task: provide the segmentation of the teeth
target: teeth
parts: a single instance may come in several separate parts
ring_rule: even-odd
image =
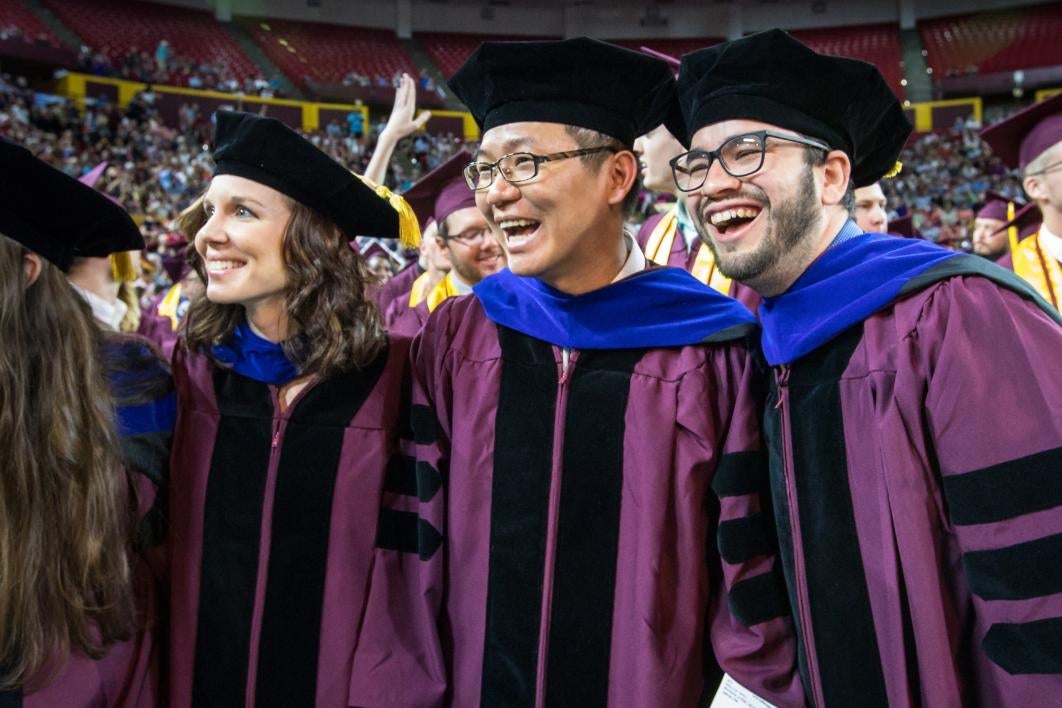
[[[498,223],[499,228],[503,230],[515,228],[519,228],[535,226],[538,222],[532,220],[522,219],[507,219]]]
[[[711,223],[716,226],[721,226],[730,222],[736,219],[754,219],[759,213],[758,209],[741,207],[733,209],[713,213],[710,217]]]
[[[207,268],[208,272],[217,272],[239,268],[243,266],[244,262],[221,260],[211,260],[207,262]]]

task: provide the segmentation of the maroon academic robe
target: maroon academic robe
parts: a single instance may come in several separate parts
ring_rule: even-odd
[[[399,413],[409,409],[400,400],[408,362],[408,340],[391,337],[387,350],[361,371],[351,371],[309,384],[282,413],[278,406],[278,387],[256,381],[178,348],[173,367],[179,402],[171,465],[171,570],[170,707],[227,706],[346,708],[349,702],[352,657],[367,592],[383,484],[396,444]]]
[[[982,706],[1026,708],[1062,702],[1062,378],[1054,362],[1062,348],[1062,328],[1036,304],[982,276],[946,278],[903,298],[787,366],[775,367],[764,428],[770,446],[773,499],[783,560],[801,640],[800,657],[809,699],[817,706]]]
[[[416,260],[389,279],[379,290],[376,297],[377,305],[381,313],[386,313],[391,303],[403,296],[408,297],[414,281],[424,272]]]
[[[167,293],[163,293],[156,298],[148,309],[142,313],[138,330],[139,334],[154,342],[160,349],[166,361],[172,360],[173,354],[178,338],[178,333],[174,328],[171,318],[158,312],[160,303],[165,299]]]
[[[388,327],[388,331],[403,337],[413,338],[419,333],[430,316],[427,299],[420,301],[416,307],[411,308],[407,306],[402,310],[401,314],[394,319]]]
[[[760,444],[750,356],[741,342],[642,350],[574,351],[565,370],[559,348],[490,321],[476,295],[448,299],[435,310],[413,346],[414,398],[411,435],[416,458],[407,476],[387,485],[366,623],[356,659],[353,705],[381,706],[479,705],[694,706],[716,689],[719,664],[741,682],[782,706],[802,703],[789,612],[771,544],[771,519],[759,513],[768,478]],[[717,532],[730,521],[742,550],[721,561],[715,549]]]

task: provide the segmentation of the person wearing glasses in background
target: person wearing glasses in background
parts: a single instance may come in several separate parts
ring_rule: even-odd
[[[388,330],[412,336],[419,332],[429,314],[448,298],[471,293],[473,287],[485,277],[503,269],[506,264],[505,254],[499,242],[495,239],[485,218],[476,206],[474,193],[466,183],[463,171],[473,156],[468,151],[462,150],[420,180],[403,195],[422,221],[432,218],[436,226],[434,239],[436,248],[448,261],[450,269],[419,303],[412,307],[408,307],[390,323]]]
[[[668,64],[594,39],[484,43],[449,82],[483,130],[479,152],[464,172],[480,212],[508,253],[509,269],[483,279],[469,296],[448,299],[433,312],[411,348],[414,373],[411,443],[415,459],[389,481],[364,628],[359,642],[351,701],[354,706],[493,705],[694,706],[715,692],[720,678],[719,666],[780,705],[802,700],[784,593],[775,578],[770,520],[758,513],[765,468],[758,433],[752,361],[743,340],[756,330],[751,312],[679,269],[648,267],[623,221],[638,181],[633,139],[661,123],[674,105],[674,79]],[[754,632],[746,629],[750,616],[761,621]]]
[[[1014,365],[1053,361],[1062,347],[1059,314],[1013,274],[978,257],[945,250],[922,241],[862,232],[851,219],[852,189],[873,183],[891,168],[911,129],[895,96],[874,66],[859,61],[817,54],[780,30],[772,30],[685,55],[677,83],[693,150],[674,159],[674,174],[702,236],[714,248],[723,271],[761,292],[762,351],[771,368],[764,423],[780,555],[799,639],[799,664],[809,704],[816,706],[1030,706],[1062,697],[1062,457],[1062,379],[1050,365]]]
[[[981,135],[1007,167],[1021,169],[1024,191],[1041,212],[1042,223],[1037,233],[1020,241],[1011,251],[1014,272],[1027,281],[1058,310],[1062,305],[1062,94],[1057,94],[985,129]]]

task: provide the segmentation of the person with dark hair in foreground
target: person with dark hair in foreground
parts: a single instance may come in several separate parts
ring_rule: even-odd
[[[407,341],[386,336],[366,286],[370,277],[364,260],[348,243],[359,234],[399,236],[404,223],[392,203],[280,122],[244,113],[218,112],[214,151],[215,173],[202,200],[204,220],[194,238],[193,264],[206,284],[205,296],[190,304],[173,364],[179,402],[172,460],[170,705],[348,707],[353,656],[371,567],[382,487],[397,439],[408,350]]]
[[[1039,706],[1062,697],[1062,419],[1062,378],[1048,365],[1062,349],[1062,328],[1056,311],[1012,273],[976,256],[956,253],[919,240],[864,233],[853,223],[848,199],[852,189],[872,184],[890,171],[911,129],[898,101],[874,66],[859,61],[817,54],[780,30],[772,30],[685,55],[678,88],[692,149],[676,161],[674,174],[705,242],[711,245],[724,272],[761,292],[762,352],[771,368],[765,422],[774,515],[797,636],[799,664],[807,699],[812,706]]]
[[[695,706],[716,692],[722,669],[781,705],[801,700],[784,592],[773,574],[773,535],[759,489],[767,483],[752,386],[753,366],[744,341],[756,328],[748,309],[678,269],[648,267],[632,236],[623,232],[625,209],[638,179],[633,139],[662,123],[674,100],[674,77],[664,62],[602,42],[581,38],[554,42],[490,42],[483,44],[449,82],[484,131],[477,155],[463,172],[475,203],[508,254],[509,269],[484,278],[468,296],[449,298],[434,310],[413,345],[414,405],[409,439],[417,463],[388,485],[388,524],[381,524],[363,637],[359,644],[351,704],[368,706],[477,705]]]
[[[157,672],[153,660],[154,585],[139,552],[138,501],[149,503],[154,480],[132,471],[150,464],[127,465],[126,439],[143,420],[142,411],[129,404],[128,388],[109,379],[104,335],[87,305],[69,284],[65,272],[76,258],[98,258],[144,247],[137,227],[123,209],[89,187],[34,158],[27,149],[0,138],[0,161],[4,166],[0,195],[0,448],[3,452],[0,503],[0,705],[147,708],[156,704]]]

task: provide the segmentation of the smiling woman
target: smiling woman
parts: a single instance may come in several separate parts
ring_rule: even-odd
[[[206,285],[205,295],[191,303],[174,365],[180,407],[173,454],[172,522],[174,526],[170,695],[172,705],[287,705],[347,706],[350,670],[376,534],[380,496],[396,442],[408,342],[387,337],[365,289],[370,280],[364,259],[349,244],[356,235],[399,236],[400,212],[365,183],[276,120],[240,113],[220,112],[215,140],[215,174],[203,199],[203,222],[195,236],[191,260]]]

